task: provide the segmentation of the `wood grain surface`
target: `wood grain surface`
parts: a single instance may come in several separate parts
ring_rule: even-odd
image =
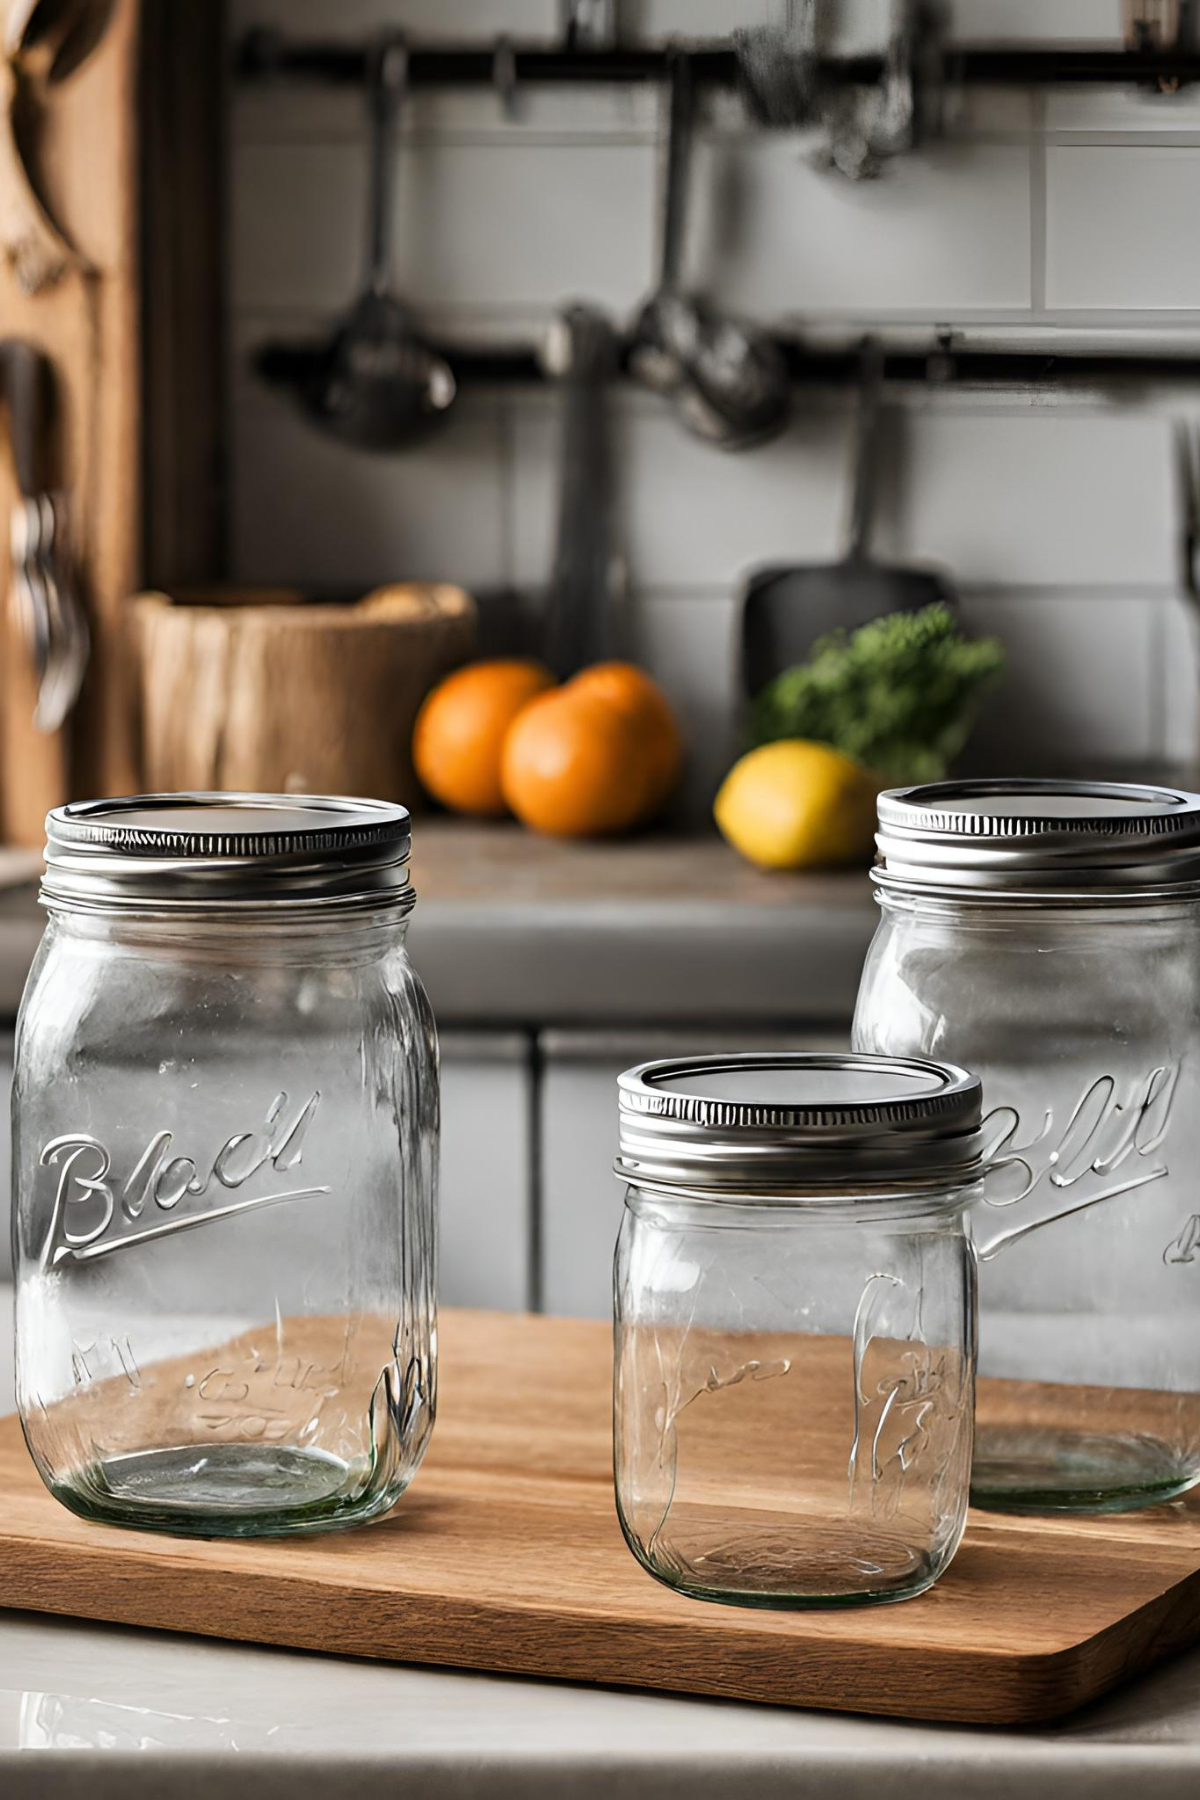
[[[476,607],[470,596],[451,584],[413,583],[384,588],[351,605],[304,604],[302,597],[282,591],[273,597],[225,590],[180,596],[145,595],[135,605],[141,700],[141,786],[148,792],[231,790],[361,794],[415,805],[420,794],[409,753],[413,727],[421,702],[434,683],[469,656],[475,643]]]
[[[133,724],[125,627],[127,601],[136,584],[140,546],[140,426],[138,180],[138,89],[140,0],[115,0],[108,29],[95,52],[75,74],[52,90],[38,136],[35,176],[47,207],[71,248],[73,260],[57,281],[32,295],[23,292],[12,266],[0,270],[0,335],[22,337],[43,350],[53,363],[60,404],[50,448],[51,478],[68,494],[80,589],[92,632],[93,653],[80,704],[62,732],[46,736],[33,727],[35,681],[7,599],[7,567],[0,574],[0,835],[9,843],[39,848],[44,841],[44,812],[69,797],[128,791],[134,786]],[[15,487],[7,453],[0,460],[0,519],[5,543]]]
[[[973,1514],[961,1553],[939,1585],[916,1601],[837,1613],[769,1613],[703,1604],[659,1586],[638,1567],[622,1541],[614,1513],[610,1469],[610,1332],[601,1324],[451,1311],[441,1320],[441,1406],[432,1451],[409,1492],[386,1522],[343,1535],[251,1543],[201,1543],[87,1525],[60,1508],[40,1486],[13,1419],[0,1422],[0,1601],[10,1606],[343,1654],[715,1695],[806,1707],[999,1724],[1041,1721],[1071,1710],[1200,1636],[1200,1504],[1194,1499],[1117,1519],[1055,1522]]]

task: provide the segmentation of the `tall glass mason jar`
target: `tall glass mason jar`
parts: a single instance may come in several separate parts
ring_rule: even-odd
[[[980,1173],[980,1086],[960,1069],[922,1062],[796,1053],[705,1057],[643,1065],[620,1077],[620,1177],[628,1186],[615,1266],[615,1473],[619,1518],[632,1553],[658,1579],[696,1598],[760,1607],[827,1607],[905,1599],[929,1588],[953,1558],[966,1519],[973,1411],[975,1271],[962,1220]]]
[[[438,1109],[436,1038],[428,1001],[405,952],[410,834],[405,809],[364,800],[192,793],[72,804],[50,814],[42,900],[50,915],[19,1014],[13,1113],[18,1406],[32,1457],[51,1492],[76,1514],[103,1522],[207,1537],[275,1535],[359,1524],[390,1509],[416,1471],[430,1434],[435,1408],[435,1182]]]
[[[987,1151],[995,1160],[968,1222],[981,1261],[980,1384],[972,1497],[982,1506],[1019,1511],[1124,1511],[1172,1498],[1200,1481],[1200,797],[1172,790],[1074,782],[951,782],[885,794],[879,799],[879,864],[874,875],[882,917],[863,972],[854,1027],[856,1049],[887,1055],[938,1055],[962,1061],[981,1075],[988,1106]]]

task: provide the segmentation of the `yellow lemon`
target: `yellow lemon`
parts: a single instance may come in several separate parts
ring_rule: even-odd
[[[745,858],[767,869],[794,869],[865,862],[869,859],[875,826],[876,799],[881,785],[865,767],[823,743],[791,738],[771,743],[747,753],[730,770],[715,800],[714,815],[721,833]]]

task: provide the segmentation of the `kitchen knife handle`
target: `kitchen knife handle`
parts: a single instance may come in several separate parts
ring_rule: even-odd
[[[31,345],[21,340],[12,339],[0,344],[0,365],[3,371],[4,391],[8,409],[11,440],[18,483],[22,495],[29,497],[41,493],[46,487],[44,464],[50,409],[50,368],[47,359]]]

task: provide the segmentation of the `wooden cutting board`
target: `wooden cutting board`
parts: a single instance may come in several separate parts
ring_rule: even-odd
[[[1033,1722],[1068,1712],[1200,1636],[1200,1499],[1111,1520],[1042,1521],[973,1514],[963,1547],[943,1581],[917,1601],[836,1613],[770,1613],[692,1602],[659,1585],[638,1567],[622,1541],[612,1506],[609,1427],[611,1334],[602,1324],[450,1311],[441,1321],[441,1399],[433,1447],[411,1490],[386,1522],[351,1533],[253,1543],[204,1543],[87,1525],[57,1505],[41,1487],[13,1418],[0,1421],[0,1602],[13,1607],[351,1655],[704,1694],[798,1706],[994,1724]]]

